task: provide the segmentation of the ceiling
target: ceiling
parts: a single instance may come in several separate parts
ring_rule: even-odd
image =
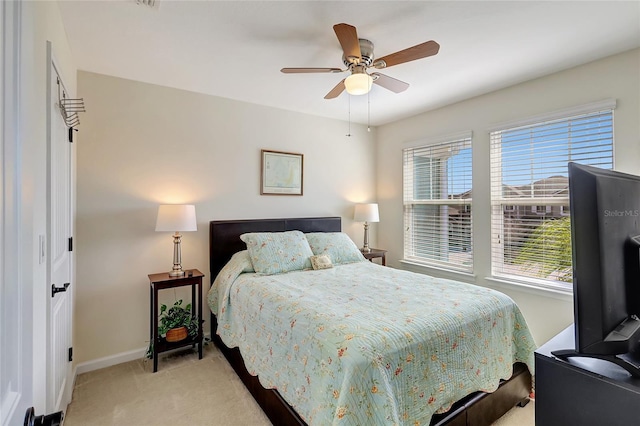
[[[338,1],[209,1],[157,0],[154,8],[137,4],[135,0],[72,1],[62,0],[59,6],[77,69],[337,119],[379,125],[601,58],[640,46],[640,1]],[[344,67],[341,48],[332,27],[343,22],[356,26],[359,37],[373,41],[377,58],[429,40],[436,40],[441,46],[438,55],[383,69],[382,73],[410,84],[408,90],[397,95],[375,84],[369,95],[349,96],[345,92],[335,99],[325,101],[324,97],[346,74],[282,74],[282,67]]]

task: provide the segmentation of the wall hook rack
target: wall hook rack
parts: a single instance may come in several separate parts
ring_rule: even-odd
[[[78,115],[79,112],[86,112],[83,98],[73,99],[69,98],[65,98],[63,94],[63,96],[59,102],[62,116],[65,121],[66,125],[71,128],[76,126],[80,123]]]
[[[73,98],[67,98],[66,93],[58,78],[58,104],[63,119],[68,128],[72,128],[80,124],[78,113],[82,112],[86,112],[83,98],[71,99]]]

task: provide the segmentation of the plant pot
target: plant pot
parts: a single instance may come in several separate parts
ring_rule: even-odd
[[[175,328],[168,330],[166,334],[166,341],[169,342],[177,342],[186,339],[186,338],[188,334],[187,328],[183,326],[184,327]]]

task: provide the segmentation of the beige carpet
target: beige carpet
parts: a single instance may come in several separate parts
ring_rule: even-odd
[[[63,426],[107,425],[130,426],[162,425],[217,426],[247,425],[254,426],[267,426],[271,424],[231,368],[224,357],[214,345],[208,343],[205,347],[203,360],[198,360],[197,353],[189,350],[159,357],[158,372],[152,373],[153,363],[148,360],[137,360],[79,375],[76,380],[72,401],[68,408]],[[529,403],[526,407],[513,409],[493,426],[534,426],[534,403]]]

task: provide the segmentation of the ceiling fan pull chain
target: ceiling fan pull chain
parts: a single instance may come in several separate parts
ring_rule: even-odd
[[[370,131],[370,92],[371,91],[367,92],[367,99],[368,113],[367,130],[369,133]]]
[[[351,101],[351,95],[348,95],[348,134],[345,136],[350,137],[351,137],[351,121],[350,116],[351,112],[350,103],[351,105],[350,99]]]

